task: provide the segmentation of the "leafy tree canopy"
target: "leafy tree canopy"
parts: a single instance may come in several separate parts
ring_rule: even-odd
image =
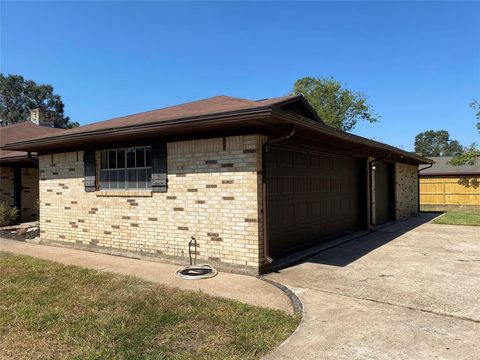
[[[433,131],[435,130],[430,130],[418,134],[415,138],[415,152],[420,153],[425,156],[453,156],[461,154],[463,152],[463,148],[460,143],[456,140],[451,140],[450,137],[449,132],[445,130]]]
[[[377,122],[379,118],[378,114],[373,113],[372,108],[367,102],[365,95],[361,93],[352,91],[343,87],[341,83],[332,78],[304,77],[296,81],[294,85],[293,94],[303,94],[324,122],[331,127],[345,131],[349,131],[353,130],[358,121],[367,121],[371,123]]]
[[[31,80],[27,80],[19,75],[5,75],[0,73],[0,119],[3,124],[12,124],[30,119],[30,109],[40,106],[45,106],[46,109],[52,111],[56,114],[55,126],[61,128],[70,128],[79,126],[78,122],[71,122],[68,116],[64,115],[64,105],[59,95],[55,94],[52,85],[44,84],[38,84]]]
[[[474,165],[476,161],[480,156],[480,151],[477,146],[476,143],[473,143],[460,154],[456,156],[448,162],[450,163],[450,164],[458,166],[465,165]]]
[[[472,143],[469,148],[465,148],[463,152],[449,161],[450,164],[458,166],[465,165],[474,165],[477,159],[480,158],[480,150],[476,143]],[[476,127],[480,133],[480,104],[477,100],[473,100],[470,105],[476,112],[475,116],[477,120]]]

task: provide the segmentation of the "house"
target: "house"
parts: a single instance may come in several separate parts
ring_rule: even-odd
[[[94,123],[65,131],[7,145],[8,150],[39,152],[40,170],[40,225],[42,242],[128,256],[146,256],[185,264],[188,258],[188,242],[193,235],[198,242],[198,258],[219,268],[238,272],[259,273],[267,271],[270,263],[293,252],[349,234],[386,223],[416,215],[418,211],[418,186],[417,169],[420,164],[429,164],[430,160],[388,145],[336,130],[324,124],[302,95],[254,101],[224,96],[217,97]]]
[[[473,205],[480,206],[480,159],[477,159],[474,165],[468,165],[456,166],[449,163],[452,157],[430,157],[435,163],[430,167],[420,171],[420,204],[428,206]]]
[[[12,151],[0,149],[0,202],[3,202],[10,206],[18,209],[21,221],[32,221],[38,219],[39,176],[38,171],[38,157],[36,153],[23,151]],[[0,148],[1,148],[7,143],[14,143],[40,136],[57,134],[61,129],[53,128],[53,118],[50,113],[41,107],[39,107],[31,110],[31,120],[0,127]]]

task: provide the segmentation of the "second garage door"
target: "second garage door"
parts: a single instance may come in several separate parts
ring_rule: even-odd
[[[281,149],[269,149],[266,155],[267,203],[267,228],[269,240],[270,254],[274,258],[342,236],[356,231],[365,224],[365,203],[366,159],[334,155],[324,155]]]

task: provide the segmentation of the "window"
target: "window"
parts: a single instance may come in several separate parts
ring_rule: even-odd
[[[101,151],[100,187],[100,189],[146,189],[151,188],[151,147],[135,147],[131,148],[108,150]]]

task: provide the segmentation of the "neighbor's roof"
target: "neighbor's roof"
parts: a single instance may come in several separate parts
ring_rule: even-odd
[[[11,151],[2,149],[5,144],[10,143],[15,143],[42,136],[58,134],[60,129],[41,126],[35,124],[30,121],[25,121],[18,123],[0,127],[0,162],[6,162],[23,161],[28,159],[27,152],[23,151]]]
[[[104,145],[109,142],[131,142],[135,140],[157,137],[174,137],[182,134],[209,135],[216,131],[262,128],[281,130],[286,126],[294,125],[303,129],[304,133],[322,136],[336,142],[341,143],[355,151],[361,147],[371,149],[383,154],[387,152],[394,154],[399,159],[403,159],[415,164],[432,162],[425,158],[388,145],[334,129],[324,124],[302,95],[296,95],[260,100],[256,101],[225,96],[218,96],[201,100],[155,110],[93,123],[76,128],[66,130],[59,134],[50,134],[19,142],[7,144],[6,149],[14,150],[46,152],[65,151],[69,149]]]
[[[476,175],[480,175],[480,159],[477,159],[474,165],[465,165],[457,166],[447,163],[454,157],[431,157],[429,158],[435,162],[432,167],[421,171],[420,174],[423,176],[461,176]]]

